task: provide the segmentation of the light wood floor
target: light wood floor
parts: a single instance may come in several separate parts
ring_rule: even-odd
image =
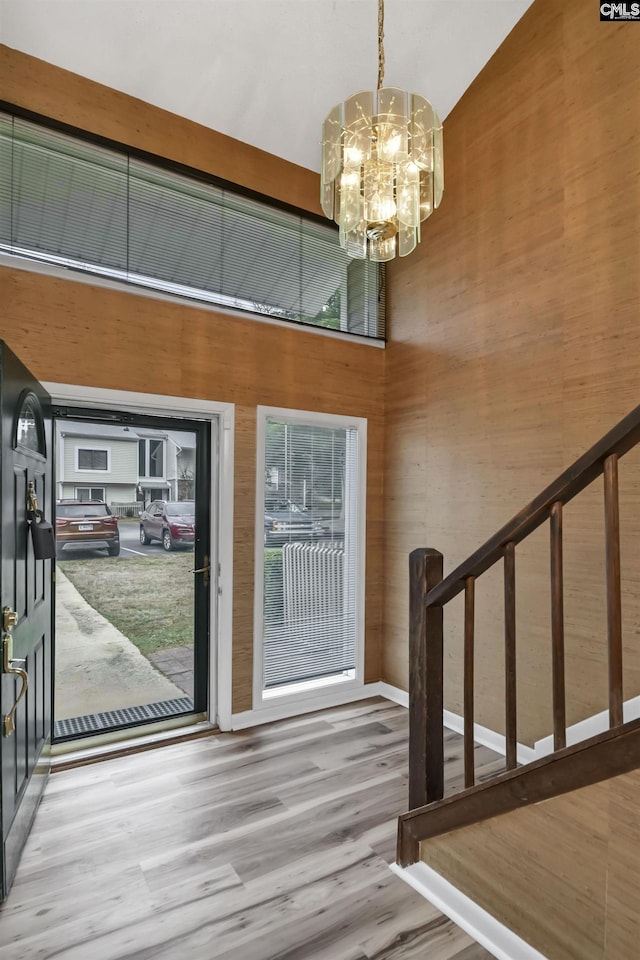
[[[406,808],[407,710],[378,698],[245,732],[220,735],[52,775],[8,901],[0,910],[0,957],[7,960],[301,960],[488,960],[488,953],[387,869],[394,856],[396,816]],[[449,787],[461,779],[461,740],[451,733],[447,742]],[[486,770],[496,766],[495,756],[483,748],[477,748],[478,764]]]

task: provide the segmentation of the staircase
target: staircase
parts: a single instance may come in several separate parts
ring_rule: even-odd
[[[420,859],[420,841],[628,772],[640,766],[640,720],[623,723],[623,683],[618,464],[621,457],[640,442],[640,405],[621,421],[463,563],[443,580],[443,556],[435,549],[419,549],[410,554],[410,688],[409,811],[399,817],[397,863],[406,867]],[[601,476],[604,492],[609,712],[608,731],[567,748],[564,652],[563,571],[563,507]],[[545,522],[549,527],[553,726],[553,753],[525,765],[517,764],[516,666],[516,547]],[[476,785],[474,765],[474,641],[476,580],[498,562],[504,566],[504,702],[506,757],[506,770]],[[443,609],[447,603],[464,592],[464,791],[444,799]]]

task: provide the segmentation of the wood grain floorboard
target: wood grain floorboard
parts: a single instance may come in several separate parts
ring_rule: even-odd
[[[444,960],[491,960],[488,953],[387,869],[394,855],[396,818],[407,807],[407,710],[379,698],[234,734],[224,734],[52,775],[8,900],[0,909],[0,954],[4,960]],[[462,777],[461,739],[448,733],[446,741],[448,788],[459,788]],[[484,747],[475,751],[479,775],[503,762]]]

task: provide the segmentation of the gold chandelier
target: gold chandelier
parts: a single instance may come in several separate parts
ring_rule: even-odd
[[[412,253],[420,239],[420,225],[440,204],[444,188],[442,134],[442,125],[432,105],[422,96],[384,85],[384,0],[378,0],[378,90],[358,93],[333,108],[324,121],[322,143],[321,202],[324,214],[340,226],[340,244],[351,257],[381,262]]]

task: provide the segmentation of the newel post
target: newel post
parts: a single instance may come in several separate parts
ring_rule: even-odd
[[[409,809],[414,809],[442,798],[444,793],[443,675],[443,611],[441,606],[426,608],[424,600],[426,593],[443,580],[443,555],[434,549],[421,548],[413,551],[409,557],[410,577],[409,695]]]

